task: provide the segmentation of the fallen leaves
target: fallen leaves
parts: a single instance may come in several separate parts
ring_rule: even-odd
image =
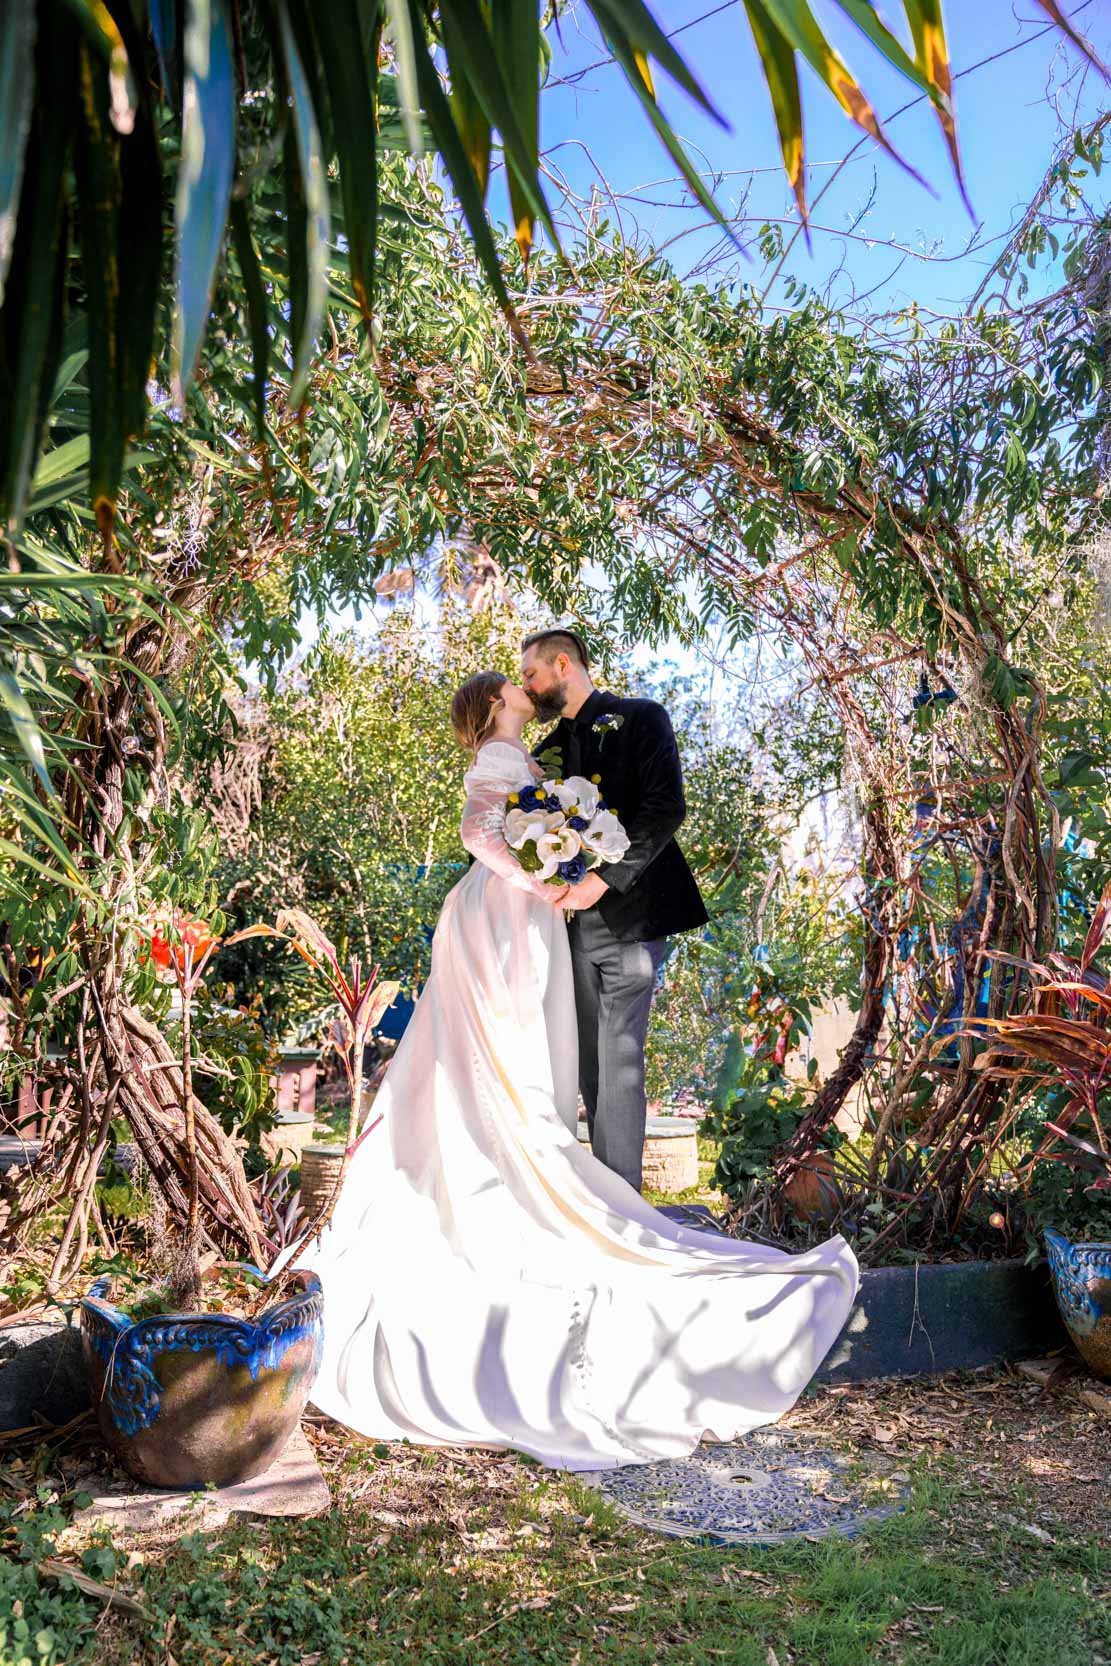
[[[152,1612],[128,1594],[89,1576],[79,1566],[54,1558],[45,1558],[36,1565],[40,1576],[61,1581],[69,1580],[83,1593],[99,1598],[108,1606],[134,1617],[150,1622],[155,1618]]]

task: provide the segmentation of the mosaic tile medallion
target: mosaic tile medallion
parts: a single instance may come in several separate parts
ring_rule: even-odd
[[[901,1473],[883,1485],[890,1467],[871,1459],[862,1471],[861,1461],[833,1452],[811,1437],[772,1427],[730,1443],[703,1443],[689,1457],[579,1475],[633,1522],[654,1532],[718,1544],[773,1544],[834,1534],[849,1535],[902,1509],[908,1489]]]

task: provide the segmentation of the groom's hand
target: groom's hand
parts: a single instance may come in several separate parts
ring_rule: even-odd
[[[566,912],[578,912],[594,907],[606,893],[608,888],[605,882],[597,872],[590,872],[576,885],[571,886],[563,905]]]

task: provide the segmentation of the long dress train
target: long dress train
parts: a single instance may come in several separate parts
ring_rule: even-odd
[[[843,1326],[858,1288],[857,1260],[840,1236],[798,1256],[678,1225],[659,1213],[577,1142],[576,1040],[570,956],[563,916],[540,899],[539,883],[522,872],[503,843],[502,810],[506,795],[530,779],[524,754],[505,742],[486,744],[468,775],[463,841],[478,860],[447,897],[434,937],[430,975],[373,1106],[385,1118],[357,1150],[331,1224],[317,1242],[293,1253],[322,1278],[325,1300],[324,1358],[312,1398],[323,1411],[368,1436],[432,1445],[475,1444],[519,1449],[553,1468],[592,1470],[688,1454],[705,1432],[723,1440],[778,1418],[799,1396]]]

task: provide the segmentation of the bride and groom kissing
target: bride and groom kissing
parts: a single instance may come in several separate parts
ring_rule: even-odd
[[[646,1106],[644,1048],[652,999],[668,936],[706,924],[706,907],[674,837],[686,813],[678,748],[665,708],[647,699],[623,699],[593,687],[586,647],[577,633],[560,627],[526,638],[518,685],[498,672],[478,672],[454,694],[451,725],[471,759],[460,835],[473,863],[446,899],[434,934],[430,973],[374,1105],[381,1123],[355,1154],[329,1227],[281,1258],[318,1272],[325,1292],[324,1352],[312,1399],[324,1412],[369,1436],[424,1444],[512,1447],[554,1468],[590,1470],[689,1454],[704,1435],[726,1440],[779,1417],[799,1396],[842,1328],[857,1292],[858,1265],[840,1236],[799,1256],[674,1222],[640,1196]],[[506,801],[547,775],[594,780],[629,839],[621,859],[563,886],[524,869],[506,837]],[[535,717],[554,725],[531,755],[521,736]],[[577,1140],[580,1091],[592,1150]]]

